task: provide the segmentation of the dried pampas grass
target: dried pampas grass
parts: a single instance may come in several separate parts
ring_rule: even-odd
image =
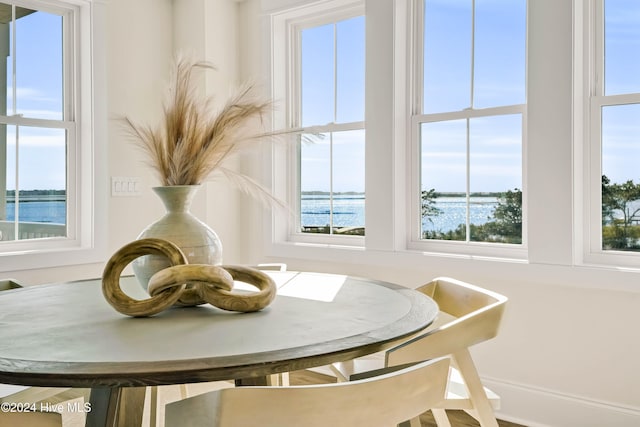
[[[165,186],[200,184],[214,172],[220,172],[243,191],[264,200],[274,201],[269,192],[256,181],[244,175],[222,166],[226,160],[233,155],[244,150],[257,148],[257,144],[264,139],[292,131],[278,133],[259,131],[263,126],[263,119],[273,110],[273,101],[261,99],[256,95],[255,87],[248,85],[241,87],[218,109],[214,109],[213,98],[199,96],[197,88],[193,80],[193,74],[198,69],[211,70],[216,68],[208,62],[179,59],[176,63],[172,89],[168,101],[164,104],[163,121],[156,127],[138,124],[125,116],[124,122],[129,133],[148,156],[149,162]]]

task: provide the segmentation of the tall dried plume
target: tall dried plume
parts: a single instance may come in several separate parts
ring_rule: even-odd
[[[136,123],[126,116],[124,120],[127,130],[148,156],[149,163],[160,178],[162,185],[188,185],[201,184],[212,172],[220,172],[239,188],[263,201],[272,202],[276,200],[257,181],[224,166],[225,161],[231,156],[244,150],[255,149],[262,140],[279,135],[276,133],[263,131],[263,120],[272,110],[274,106],[272,101],[258,98],[254,85],[244,85],[228,98],[220,108],[214,108],[214,98],[200,95],[194,81],[194,74],[198,69],[207,70],[216,69],[213,65],[207,62],[181,59],[176,62],[170,95],[164,106],[162,123],[155,127]]]

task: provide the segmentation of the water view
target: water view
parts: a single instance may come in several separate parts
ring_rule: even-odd
[[[22,222],[33,222],[66,224],[66,202],[62,201],[30,201],[19,203],[19,220]],[[15,221],[15,203],[9,201],[6,206],[6,221]]]
[[[441,211],[439,215],[423,220],[423,229],[428,230],[445,232],[453,230],[466,222],[466,201],[464,197],[440,197],[435,200],[435,207]],[[360,227],[365,225],[365,194],[338,194],[333,198],[334,210],[333,217],[334,227]],[[66,203],[62,201],[32,201],[20,203],[20,210],[19,217],[21,221],[28,222],[57,223],[62,224],[66,223]],[[330,223],[330,200],[327,194],[304,194],[301,201],[301,224],[306,227],[323,227]],[[497,205],[497,197],[470,197],[470,223],[478,225],[486,223]],[[15,220],[15,203],[9,201],[6,208],[6,220],[11,221]]]
[[[435,198],[435,207],[440,210],[440,214],[423,220],[423,230],[428,230],[445,232],[454,230],[461,224],[466,223],[466,197],[453,196]],[[353,227],[364,226],[365,220],[365,199],[364,194],[341,194],[335,195],[333,201],[334,205],[333,222],[335,227]],[[330,224],[330,200],[327,194],[303,194],[301,202],[301,223],[303,227],[322,227]],[[480,225],[486,223],[491,216],[498,202],[497,197],[470,197],[470,223]]]

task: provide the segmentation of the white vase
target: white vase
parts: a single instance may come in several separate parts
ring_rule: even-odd
[[[190,208],[193,197],[199,189],[200,185],[179,185],[171,186],[153,187],[154,192],[160,197],[167,211],[164,216],[144,229],[138,238],[160,238],[172,242],[182,250],[190,264],[201,264],[218,265],[222,264],[222,244],[216,233],[207,225],[192,214]],[[135,276],[146,291],[151,275],[171,265],[165,257],[157,255],[147,255],[138,258],[132,263]],[[196,305],[204,303],[188,283],[187,289],[179,300],[178,305]]]

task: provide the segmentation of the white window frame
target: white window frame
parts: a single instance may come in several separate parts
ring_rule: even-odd
[[[580,261],[586,264],[640,267],[640,252],[630,251],[602,250],[602,196],[601,192],[602,178],[602,130],[601,125],[602,107],[614,105],[640,104],[640,93],[628,94],[604,95],[604,0],[590,0],[587,5],[576,4],[576,21],[581,20],[580,25],[583,29],[584,43],[578,46],[576,50],[581,53],[582,85],[579,89],[577,102],[585,107],[581,115],[582,121],[577,122],[576,130],[581,135],[586,135],[587,147],[583,149],[582,161],[584,162],[583,177],[584,198],[582,202],[584,216],[579,223],[583,225],[583,239],[581,247],[583,256]]]
[[[408,245],[410,249],[433,252],[467,254],[524,259],[527,255],[527,222],[525,165],[527,118],[526,103],[522,104],[476,109],[477,108],[445,113],[422,113],[423,45],[423,32],[424,0],[410,0],[410,8],[411,12],[407,18],[410,42],[409,46],[410,64],[407,79],[410,88],[405,102],[408,104],[410,144],[408,150],[411,154],[409,163],[411,190],[407,212],[409,212],[410,236]],[[520,189],[523,193],[522,220],[522,244],[509,244],[468,241],[454,241],[431,239],[422,239],[421,212],[421,151],[420,128],[422,124],[458,120],[467,120],[480,117],[496,117],[519,114],[522,120],[521,141],[522,165],[522,185]],[[469,165],[467,160],[467,181],[469,176]],[[399,62],[398,69],[403,66]]]
[[[63,48],[72,54],[65,56],[64,68],[71,73],[72,86],[65,88],[65,99],[72,99],[65,103],[65,128],[68,132],[67,177],[67,238],[59,238],[25,240],[3,243],[0,247],[0,271],[15,271],[56,266],[73,265],[103,261],[106,253],[107,239],[107,209],[106,90],[105,38],[106,3],[102,0],[14,0],[15,4],[19,6],[63,15],[69,25],[64,27]],[[15,118],[15,124],[25,125],[33,124],[34,120]]]
[[[300,108],[299,102],[300,74],[300,45],[299,34],[304,29],[327,24],[364,15],[364,2],[360,0],[333,0],[295,8],[273,14],[271,20],[274,44],[281,43],[286,46],[286,50],[272,49],[272,93],[276,100],[283,101],[287,108],[275,114],[274,123],[277,128],[299,128],[297,118]],[[277,147],[277,155],[273,157],[275,165],[275,182],[287,182],[274,187],[274,193],[287,202],[294,211],[295,218],[278,215],[274,216],[272,226],[277,236],[276,240],[304,244],[315,244],[364,247],[364,237],[345,235],[305,233],[300,232],[300,213],[298,209],[301,189],[299,187],[299,148],[290,144],[289,148]],[[304,130],[315,134],[365,129],[364,121],[345,123],[332,123],[310,127]]]

